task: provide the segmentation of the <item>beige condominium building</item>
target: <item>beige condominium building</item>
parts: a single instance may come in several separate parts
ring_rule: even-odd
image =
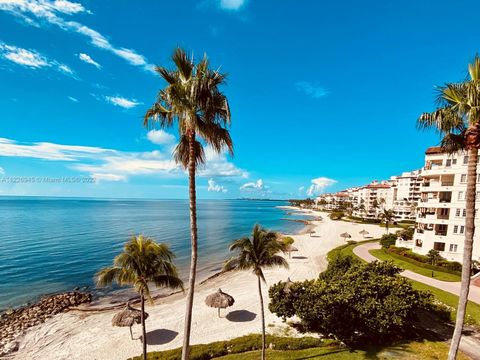
[[[429,147],[425,153],[425,166],[421,173],[423,181],[420,187],[420,198],[418,202],[416,221],[416,227],[413,240],[407,241],[397,240],[397,246],[407,247],[420,254],[426,255],[431,249],[438,250],[442,256],[448,260],[462,262],[464,237],[465,233],[465,218],[466,214],[465,203],[467,168],[468,157],[466,153],[460,152],[453,154],[447,154],[439,147]],[[480,260],[480,236],[477,235],[474,243],[473,260]],[[477,215],[475,225],[480,226]],[[477,183],[479,182],[480,176],[477,175]]]
[[[416,216],[416,211],[421,194],[420,189],[421,183],[423,182],[422,177],[422,170],[414,170],[416,171],[405,172],[398,176],[392,176],[390,180],[393,185],[393,196],[394,200],[392,209],[394,213],[396,220],[415,220]]]

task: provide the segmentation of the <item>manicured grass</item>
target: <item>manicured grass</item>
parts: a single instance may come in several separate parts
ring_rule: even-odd
[[[458,296],[431,286],[409,279],[412,283],[414,288],[418,290],[429,291],[432,293],[437,300],[454,309],[456,309],[458,302]],[[469,324],[475,324],[480,325],[480,305],[473,302],[469,301],[467,305],[467,311],[466,322]],[[452,311],[451,315],[451,319],[455,321],[456,311]]]
[[[355,257],[363,262],[365,262],[366,261],[356,256],[353,252],[353,250],[355,247],[365,243],[376,242],[380,241],[378,240],[380,239],[372,239],[370,240],[363,241],[357,242],[347,243],[331,250],[331,251],[327,253],[327,260],[329,261],[339,254],[344,255],[349,255]]]
[[[458,282],[460,281],[460,276],[455,274],[448,273],[436,270],[432,270],[412,263],[401,259],[401,256],[389,253],[383,249],[376,249],[370,250],[370,254],[383,261],[390,260],[403,269],[409,270],[414,272],[428,277],[432,277],[432,273],[434,274],[434,278],[441,281]]]
[[[434,287],[409,279],[412,283],[415,289],[431,292],[437,300],[450,307],[456,310],[458,303],[458,296]],[[360,242],[353,244],[345,244],[330,251],[327,255],[327,259],[330,259],[339,253],[346,255],[351,255],[362,261],[365,261],[353,253],[353,248],[366,242]],[[467,307],[467,317],[466,319],[467,323],[480,325],[480,305],[473,302],[469,301]],[[452,310],[451,319],[455,321],[456,312]],[[379,240],[375,239],[374,240],[370,240],[367,242],[374,242]]]
[[[448,344],[444,342],[437,342],[425,341],[423,342],[412,342],[396,346],[391,346],[383,349],[359,350],[352,350],[345,348],[335,348],[329,347],[315,348],[292,351],[283,351],[267,350],[267,359],[282,359],[286,360],[301,359],[341,360],[392,359],[430,360],[439,359],[446,359],[448,352]],[[260,356],[260,351],[252,351],[247,353],[228,355],[216,359],[229,360],[257,360]],[[458,360],[468,360],[469,358],[463,354],[459,354]]]

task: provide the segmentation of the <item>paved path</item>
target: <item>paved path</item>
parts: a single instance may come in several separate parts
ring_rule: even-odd
[[[416,281],[429,285],[456,295],[458,296],[460,289],[460,282],[448,282],[442,281],[432,278],[418,274],[409,270],[404,270],[401,275]],[[379,242],[373,243],[366,243],[358,246],[353,249],[354,254],[367,261],[370,262],[378,259],[369,253],[370,250],[375,249],[379,249],[380,247]],[[470,286],[469,296],[469,300],[470,300],[480,305],[480,288],[476,286]]]

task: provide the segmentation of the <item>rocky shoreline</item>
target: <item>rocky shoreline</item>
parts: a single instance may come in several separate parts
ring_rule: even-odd
[[[59,313],[69,311],[71,307],[74,307],[84,303],[90,303],[92,300],[92,294],[83,292],[74,291],[46,296],[40,299],[40,301],[32,305],[18,308],[13,310],[7,311],[0,315],[0,357],[17,350],[18,346],[17,338],[23,334],[29,328],[38,325],[44,322],[49,318]]]

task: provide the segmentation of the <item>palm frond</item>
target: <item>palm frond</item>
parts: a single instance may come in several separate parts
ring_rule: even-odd
[[[190,158],[189,147],[189,140],[186,135],[182,135],[179,142],[175,148],[173,153],[175,161],[180,164],[185,168],[187,168],[189,163]],[[197,166],[206,162],[204,150],[202,145],[199,141],[195,141],[194,150],[195,162],[196,166]]]

